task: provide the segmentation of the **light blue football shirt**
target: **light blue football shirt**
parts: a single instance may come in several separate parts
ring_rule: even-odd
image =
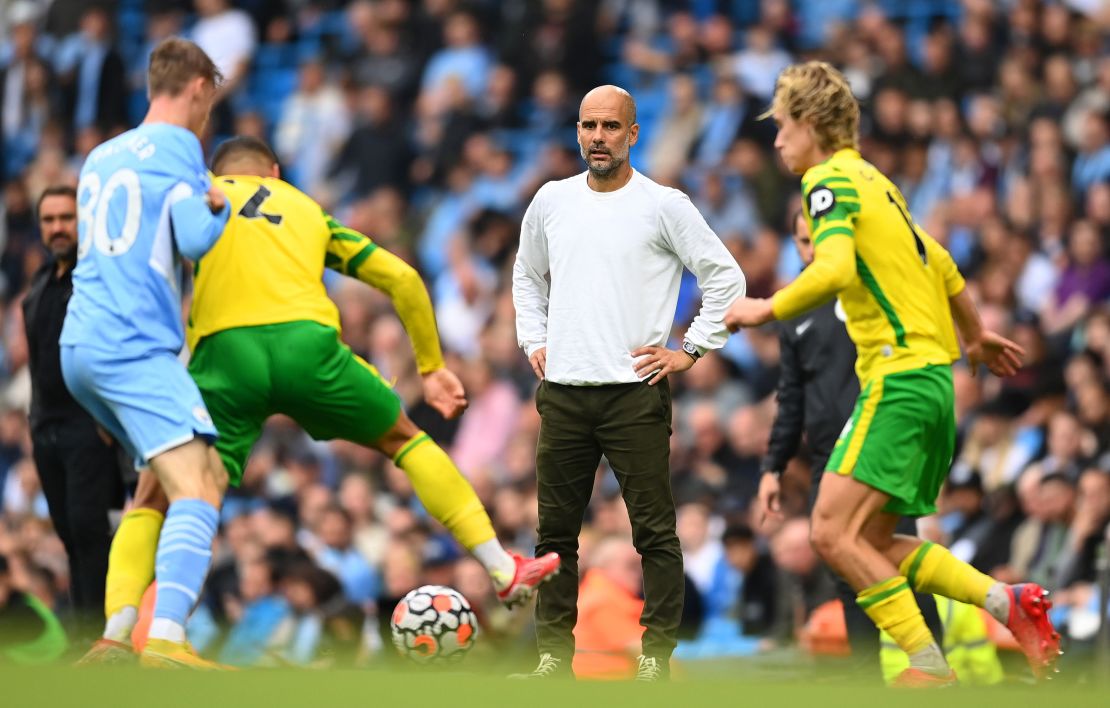
[[[197,260],[214,245],[228,219],[229,206],[213,216],[203,197],[211,184],[198,138],[185,128],[165,123],[146,123],[102,144],[90,153],[82,169],[78,189],[78,262],[73,274],[73,290],[60,340],[61,345],[80,345],[108,352],[121,359],[138,358],[154,351],[180,352],[184,342],[181,302],[181,256]]]

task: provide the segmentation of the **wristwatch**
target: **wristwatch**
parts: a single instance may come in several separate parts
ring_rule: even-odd
[[[688,340],[684,339],[682,345],[682,351],[691,357],[695,362],[701,358],[702,354],[694,344]]]

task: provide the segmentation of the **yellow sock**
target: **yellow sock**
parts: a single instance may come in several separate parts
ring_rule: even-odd
[[[138,508],[125,514],[111,544],[106,584],[105,615],[111,617],[126,606],[138,607],[146,589],[154,579],[156,551],[160,532],[165,516],[154,509]]]
[[[929,542],[924,542],[903,560],[899,567],[899,571],[906,576],[910,585],[918,592],[936,594],[979,607],[983,607],[986,601],[988,591],[997,581],[966,563],[957,559],[945,547]]]
[[[872,620],[879,629],[884,631],[908,654],[913,655],[936,643],[927,626],[905,577],[897,576],[865,589],[858,594],[857,603]]]
[[[413,485],[415,493],[431,516],[443,524],[468,551],[473,551],[476,546],[495,538],[495,533],[488,515],[473,488],[444,451],[426,433],[421,432],[409,440],[394,457],[393,462],[404,471]]]

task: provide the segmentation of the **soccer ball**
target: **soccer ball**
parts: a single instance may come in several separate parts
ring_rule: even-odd
[[[400,653],[420,664],[437,664],[458,662],[473,645],[478,626],[476,616],[464,596],[450,587],[427,585],[410,591],[398,604],[392,614],[391,625],[393,643]]]

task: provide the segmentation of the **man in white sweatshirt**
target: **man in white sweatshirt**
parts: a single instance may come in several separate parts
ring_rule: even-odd
[[[577,137],[588,171],[568,179],[544,184],[525,213],[513,281],[518,338],[541,382],[535,399],[542,419],[537,455],[539,509],[538,552],[558,551],[562,559],[561,574],[540,589],[536,612],[540,664],[528,677],[571,676],[578,581],[578,538],[602,454],[617,474],[632,523],[634,543],[642,558],[645,601],[641,622],[645,629],[636,679],[657,680],[667,677],[683,603],[683,568],[668,468],[671,404],[667,375],[689,369],[706,351],[724,346],[728,334],[722,320],[730,303],[745,292],[743,275],[733,258],[684,193],[659,185],[632,169],[627,158],[639,135],[634,99],[615,85],[590,90],[581,103]],[[667,350],[684,266],[694,273],[703,294],[701,310],[685,334],[681,350]]]

